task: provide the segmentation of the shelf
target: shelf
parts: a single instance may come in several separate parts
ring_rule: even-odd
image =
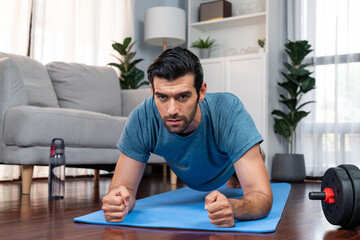
[[[230,60],[239,59],[247,59],[258,58],[265,57],[266,55],[265,51],[260,53],[251,53],[236,55],[227,56],[219,57],[210,58],[200,59],[201,63],[208,63],[221,61],[222,59],[226,60],[225,59],[232,61]]]
[[[196,28],[203,31],[209,31],[224,28],[239,27],[239,26],[255,24],[264,23],[266,22],[266,12],[261,12],[257,13],[251,14],[236,16],[230,17],[217,20],[210,20],[201,22],[197,22],[190,25],[191,27]]]

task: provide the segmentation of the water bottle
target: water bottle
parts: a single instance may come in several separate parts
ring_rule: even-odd
[[[65,186],[65,147],[64,140],[60,138],[54,138],[51,143],[50,152],[49,163],[49,167],[48,190],[48,195],[50,199],[64,198]]]

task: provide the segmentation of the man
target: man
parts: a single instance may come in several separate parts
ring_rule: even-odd
[[[209,191],[216,189],[232,177],[235,171],[243,189],[244,195],[243,199],[229,199],[217,191],[212,191],[205,199],[205,206],[211,223],[219,227],[234,227],[234,220],[247,220],[263,218],[268,215],[272,205],[272,194],[266,169],[259,151],[259,144],[262,140],[251,118],[239,100],[233,95],[229,93],[218,93],[206,95],[206,85],[203,81],[203,74],[201,65],[198,58],[188,50],[178,47],[164,52],[148,67],[148,78],[151,84],[151,90],[154,97],[149,97],[130,114],[124,131],[117,145],[121,152],[108,193],[103,199],[103,210],[107,222],[121,222],[130,211],[134,208],[136,192],[148,159],[151,152],[164,157],[170,167],[179,178],[188,186],[196,190]]]

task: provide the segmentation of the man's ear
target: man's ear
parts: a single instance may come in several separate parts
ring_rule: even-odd
[[[207,88],[207,84],[204,82],[203,82],[199,92],[199,102],[203,101],[205,99]]]

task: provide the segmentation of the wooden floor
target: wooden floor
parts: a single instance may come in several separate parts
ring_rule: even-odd
[[[67,179],[65,200],[47,200],[47,180],[34,180],[30,196],[21,195],[21,182],[0,183],[0,239],[118,239],[122,240],[143,239],[149,239],[153,240],[164,239],[209,239],[213,240],[238,239],[360,239],[360,227],[356,230],[344,230],[329,224],[323,216],[320,202],[308,201],[308,192],[320,190],[320,183],[304,183],[292,184],[292,189],[281,220],[276,232],[268,234],[227,233],[202,231],[190,231],[170,229],[153,229],[96,225],[74,223],[73,218],[99,210],[101,206],[101,199],[107,192],[111,179],[102,177],[98,183],[91,178]],[[137,198],[141,198],[183,187],[182,182],[175,186],[170,186],[169,179],[165,181],[160,174],[155,173],[151,177],[142,180]]]

